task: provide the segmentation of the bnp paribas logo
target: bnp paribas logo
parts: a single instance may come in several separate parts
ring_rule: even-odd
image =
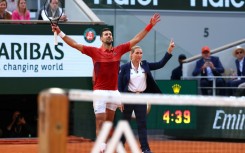
[[[174,84],[172,87],[174,94],[179,94],[180,90],[181,90],[181,86],[178,84]]]
[[[85,30],[84,34],[84,38],[86,42],[91,43],[95,41],[96,37],[96,33],[94,29],[90,28],[89,28]]]

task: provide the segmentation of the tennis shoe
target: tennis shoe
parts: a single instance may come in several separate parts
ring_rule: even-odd
[[[150,150],[146,150],[141,153],[154,153],[150,151]]]

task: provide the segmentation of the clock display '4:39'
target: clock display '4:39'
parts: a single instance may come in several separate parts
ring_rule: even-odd
[[[173,112],[172,112],[169,110],[165,110],[164,115],[163,113],[163,118],[162,118],[165,123],[168,124],[172,122],[176,123],[177,124],[189,124],[191,121],[191,111],[189,110],[176,110]]]
[[[196,127],[196,107],[194,106],[163,106],[161,110],[162,114],[161,119],[161,127],[163,127],[165,129],[195,129]]]

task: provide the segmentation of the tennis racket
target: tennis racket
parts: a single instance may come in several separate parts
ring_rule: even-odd
[[[63,9],[63,3],[59,0],[46,0],[44,4],[44,6],[43,11],[44,11],[46,16],[49,20],[52,26],[53,25],[58,25],[60,19],[64,12]],[[57,32],[54,32],[54,44],[56,45],[58,44],[57,37]]]

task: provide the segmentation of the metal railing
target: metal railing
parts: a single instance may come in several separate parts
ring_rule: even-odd
[[[213,49],[209,52],[212,54],[218,53],[225,50],[232,48],[245,43],[245,39],[241,39],[239,40],[238,40],[234,42],[224,45],[215,49]],[[196,60],[201,58],[202,56],[203,55],[199,54],[198,55],[188,58],[183,61],[184,63],[188,63]]]
[[[224,87],[216,87],[216,80],[217,78],[230,79],[239,78],[237,77],[241,78],[245,78],[245,76],[211,76],[213,77],[207,76],[187,76],[180,78],[183,80],[199,80],[204,78],[208,79],[212,79],[213,83],[212,81],[212,87],[202,87],[198,86],[199,89],[212,89],[212,95],[215,96],[216,94],[216,89],[238,89],[238,87],[228,87],[227,88],[226,83]],[[240,88],[243,89],[243,88],[244,87]]]

